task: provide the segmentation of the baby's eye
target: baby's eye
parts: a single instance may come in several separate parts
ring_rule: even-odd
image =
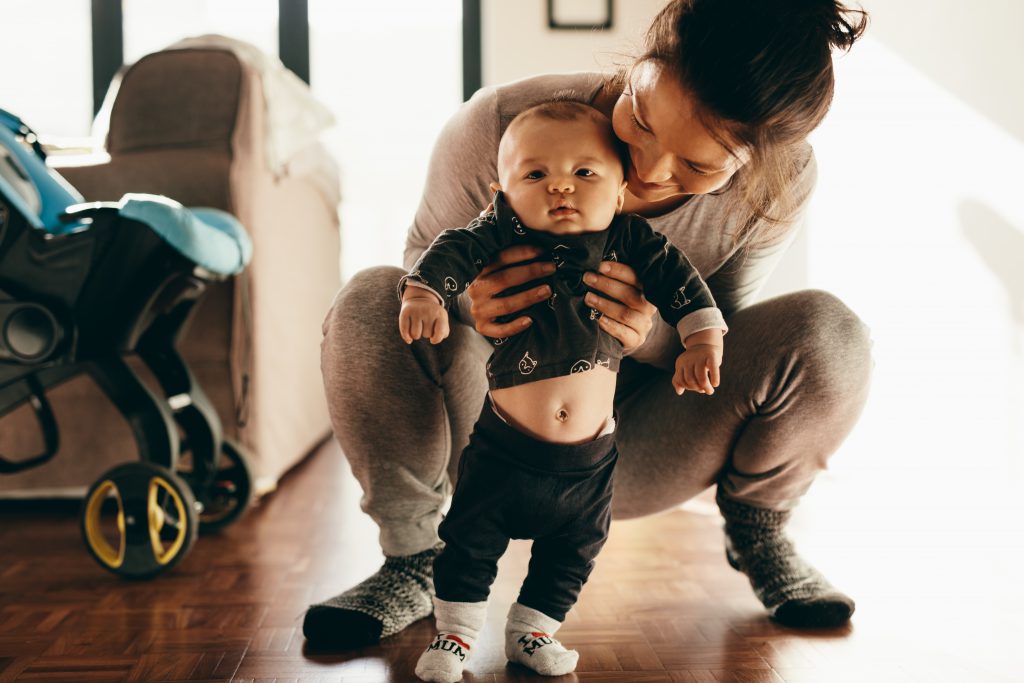
[[[581,168],[576,171],[576,176],[586,177],[590,177],[596,175],[595,172],[590,169],[586,168]]]
[[[542,171],[538,170],[530,171],[526,176],[526,178],[531,180],[542,179],[545,175]]]

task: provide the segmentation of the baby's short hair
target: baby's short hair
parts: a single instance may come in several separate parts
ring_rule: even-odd
[[[521,112],[512,120],[534,116],[555,120],[568,121],[576,120],[585,116],[602,125],[610,125],[609,119],[589,104],[573,99],[557,96],[533,106]]]
[[[513,124],[524,119],[535,117],[557,121],[572,121],[587,118],[606,130],[613,149],[619,157],[624,169],[628,169],[629,165],[628,147],[617,138],[609,118],[590,104],[575,98],[571,95],[556,95],[550,99],[523,110],[511,121],[506,131],[512,128]]]

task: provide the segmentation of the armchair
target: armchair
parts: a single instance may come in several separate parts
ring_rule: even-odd
[[[244,274],[212,287],[178,345],[219,413],[226,434],[249,451],[257,493],[272,490],[281,475],[331,434],[319,365],[322,318],[340,284],[336,178],[291,173],[287,165],[273,170],[267,162],[266,109],[260,70],[228,49],[170,49],[146,56],[125,71],[113,101],[106,140],[106,158],[102,162],[56,169],[89,201],[117,200],[127,192],[161,193],[186,205],[218,208],[234,214],[248,230],[254,244],[253,262]],[[45,466],[0,479],[0,496],[79,495],[101,471],[136,457],[132,434],[118,412],[86,377],[59,386],[48,394],[63,438],[60,454]],[[10,457],[27,456],[41,449],[41,437],[32,412],[21,408],[0,421],[0,451]]]

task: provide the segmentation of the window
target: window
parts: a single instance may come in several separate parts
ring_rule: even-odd
[[[324,138],[342,170],[342,268],[345,279],[367,266],[382,264],[401,265],[406,232],[418,206],[432,146],[442,126],[462,101],[461,0],[394,0],[376,3],[347,0],[309,0],[311,84],[315,95],[333,111],[338,123]]]
[[[91,5],[89,0],[12,0],[3,4],[3,37],[0,41],[0,83],[0,107],[17,115],[41,133],[63,136],[86,136],[90,132],[92,116],[92,84]]]
[[[220,34],[252,43],[268,54],[278,55],[278,0],[123,0],[124,26],[124,62],[130,64],[147,54],[160,50],[183,38],[212,33]]]

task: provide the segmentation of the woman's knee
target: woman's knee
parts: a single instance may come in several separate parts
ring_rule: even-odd
[[[321,368],[326,388],[330,394],[335,384],[347,384],[364,375],[372,376],[394,364],[394,357],[404,345],[399,335],[397,322],[398,310],[397,282],[405,272],[396,267],[383,266],[365,269],[353,276],[338,292],[323,322],[323,338],[321,342]]]
[[[394,380],[398,385],[409,387],[422,380],[439,389],[449,384],[458,386],[469,365],[483,376],[483,365],[491,348],[485,340],[466,326],[452,323],[449,337],[437,345],[422,339],[406,345],[399,332],[398,319],[401,306],[397,288],[399,280],[407,271],[391,266],[378,266],[363,270],[353,276],[338,293],[323,323],[323,339],[321,345],[321,367],[326,383],[348,377],[363,376]]]
[[[813,289],[794,293],[794,310],[801,318],[811,346],[834,356],[843,355],[852,355],[858,358],[866,358],[870,352],[870,331],[867,325],[839,298],[828,291]]]
[[[816,383],[842,391],[851,391],[867,385],[872,366],[870,329],[840,298],[826,291],[813,289],[796,292],[779,298],[785,300],[786,310],[782,326],[790,331],[786,336],[787,351],[795,353],[801,368],[814,375]]]
[[[389,321],[394,323],[393,327],[397,330],[397,317],[400,306],[397,291],[398,282],[405,273],[402,269],[392,266],[375,266],[358,272],[338,291],[323,321],[322,331],[325,338],[338,334],[356,333],[372,330],[375,334],[384,322]]]

